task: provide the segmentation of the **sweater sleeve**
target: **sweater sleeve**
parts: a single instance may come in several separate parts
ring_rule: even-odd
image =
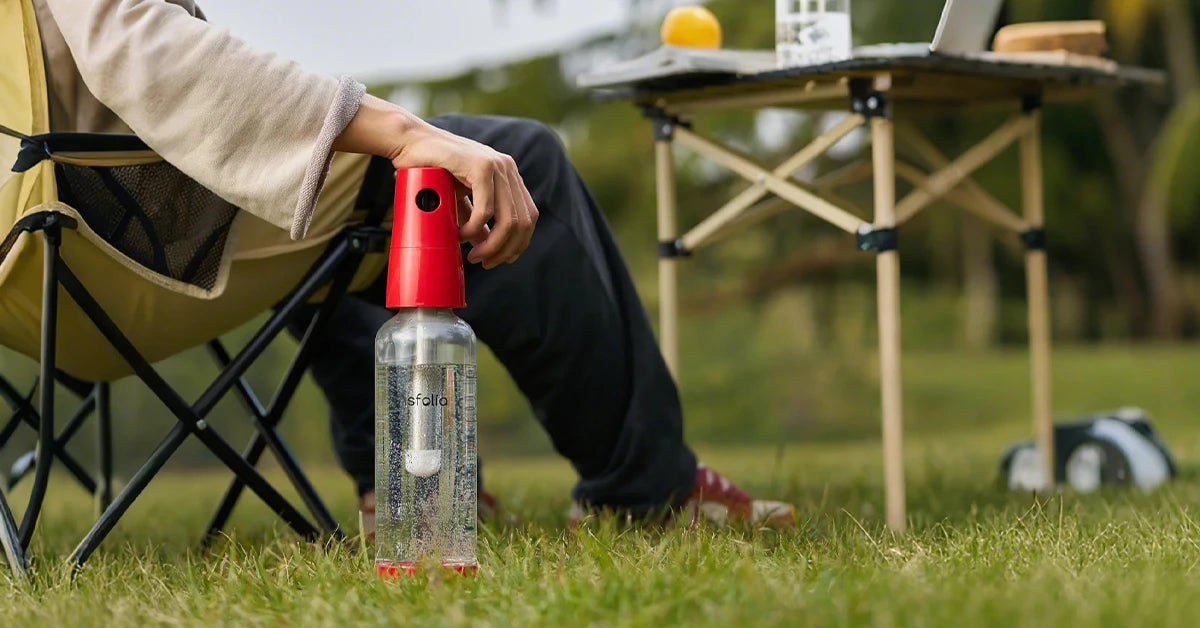
[[[330,165],[333,142],[357,112],[365,90],[357,81],[306,72],[296,64],[259,50],[192,15],[181,6],[160,0],[46,0],[85,84],[101,103],[113,110],[149,146],[190,177],[237,206],[281,228],[290,230],[292,239],[304,238]]]

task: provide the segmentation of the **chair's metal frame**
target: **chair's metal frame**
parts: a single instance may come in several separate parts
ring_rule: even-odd
[[[13,417],[0,428],[0,448],[23,423],[38,430],[38,438],[32,466],[33,479],[28,502],[19,524],[4,496],[0,491],[0,541],[9,565],[18,578],[25,578],[29,568],[28,551],[47,490],[51,468],[56,458],[83,487],[97,497],[103,512],[69,558],[76,567],[81,567],[189,434],[197,438],[234,473],[234,478],[207,528],[206,541],[222,531],[243,490],[248,488],[297,533],[311,540],[326,536],[340,541],[345,536],[276,429],[309,363],[314,340],[323,330],[366,254],[385,251],[390,232],[380,226],[387,206],[381,195],[360,195],[360,208],[366,197],[368,217],[364,224],[349,226],[334,238],[297,287],[275,309],[271,316],[237,354],[232,357],[219,340],[210,341],[209,349],[222,370],[209,387],[190,405],[142,356],[85,287],[60,254],[62,230],[77,227],[73,218],[51,211],[30,214],[16,228],[41,235],[45,243],[38,409],[32,408],[32,392],[25,397],[0,377],[0,394],[13,409]],[[178,421],[119,493],[112,498],[111,412],[108,383],[83,383],[56,371],[57,307],[60,286],[80,308]],[[300,341],[299,348],[268,405],[264,406],[243,377],[246,371],[304,304],[326,285],[330,288]],[[236,390],[257,431],[242,455],[206,421],[206,417],[229,390]],[[98,471],[93,478],[64,448],[86,418],[95,413],[99,429]],[[311,520],[274,488],[255,468],[265,449],[270,449],[312,516]],[[54,397],[57,383],[83,399],[63,431],[56,435]],[[388,186],[380,178],[389,174],[390,164],[377,158],[370,169],[362,190]],[[29,470],[26,464],[12,479],[18,480]]]
[[[69,421],[55,439],[55,447],[52,453],[83,489],[97,498],[101,510],[111,502],[111,416],[108,383],[91,384],[77,380],[60,371],[56,376],[61,385],[81,399]],[[0,375],[0,397],[6,401],[13,414],[0,430],[0,451],[4,448],[23,423],[36,432],[40,429],[39,415],[31,402],[36,386],[26,395],[22,396],[8,380]],[[83,467],[64,447],[93,413],[98,418],[97,469],[93,477]],[[20,457],[13,464],[2,488],[10,491],[36,467],[37,452],[33,450]]]

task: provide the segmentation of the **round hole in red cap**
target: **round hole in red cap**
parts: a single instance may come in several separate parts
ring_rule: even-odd
[[[417,193],[415,200],[417,207],[421,210],[427,212],[435,211],[440,205],[440,197],[436,190],[429,188],[424,188]]]

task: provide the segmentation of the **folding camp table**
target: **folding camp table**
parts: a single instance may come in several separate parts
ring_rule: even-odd
[[[1050,377],[1050,334],[1040,138],[1041,110],[1045,102],[1083,99],[1098,90],[1138,84],[1162,84],[1166,77],[1160,72],[1067,55],[953,57],[935,54],[865,58],[751,74],[692,72],[656,77],[598,94],[598,99],[632,101],[653,124],[656,153],[661,348],[675,376],[679,370],[677,274],[680,260],[728,231],[763,219],[793,205],[855,236],[860,250],[876,252],[882,407],[882,429],[887,525],[902,532],[906,521],[902,449],[902,394],[900,364],[898,227],[940,198],[988,222],[1019,234],[1025,246],[1034,423],[1047,486],[1054,486],[1053,435]],[[781,107],[849,112],[846,117],[774,169],[693,130],[688,119],[711,111]],[[681,234],[677,223],[674,150],[679,144],[747,179],[751,184],[691,229]],[[991,134],[955,159],[949,158],[910,122],[919,114],[961,115],[983,109],[1016,111]],[[972,180],[971,174],[1015,142],[1019,148],[1023,214],[1014,212]],[[871,158],[819,177],[810,186],[795,181],[792,176],[861,125],[870,127]],[[874,178],[874,218],[870,222],[848,211],[835,192],[848,183]],[[895,158],[895,140],[905,142],[932,173]],[[913,191],[896,201],[896,175],[913,185]],[[777,198],[759,204],[770,193]]]

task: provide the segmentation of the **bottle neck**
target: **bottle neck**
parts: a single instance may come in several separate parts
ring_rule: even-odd
[[[425,323],[433,324],[440,323],[452,323],[460,321],[453,309],[445,307],[405,307],[397,310],[394,320],[406,320],[412,323],[416,323],[420,324]]]
[[[454,315],[452,308],[444,307],[403,307],[397,309],[397,314],[434,315],[432,316]]]

